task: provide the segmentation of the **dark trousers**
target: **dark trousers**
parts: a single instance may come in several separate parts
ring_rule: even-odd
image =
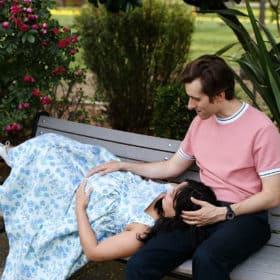
[[[206,227],[202,227],[205,232],[205,240],[194,249],[193,242],[190,229],[186,231],[180,230],[176,230],[159,234],[151,239],[133,256],[129,260],[126,267],[126,280],[156,280],[161,278],[189,258],[193,258],[193,280],[228,280],[230,273],[236,265],[242,262],[252,254],[261,248],[270,239],[270,231],[266,210],[255,214],[238,216],[234,220],[222,222]]]

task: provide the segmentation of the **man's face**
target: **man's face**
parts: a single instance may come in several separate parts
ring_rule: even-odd
[[[190,110],[195,110],[198,116],[202,119],[207,119],[213,115],[217,112],[217,105],[214,97],[212,102],[211,103],[208,96],[202,92],[201,87],[202,89],[201,83],[199,79],[197,79],[193,81],[193,82],[185,84],[185,89],[186,93],[189,97],[188,108]]]

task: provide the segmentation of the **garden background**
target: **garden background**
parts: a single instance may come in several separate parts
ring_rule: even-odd
[[[244,48],[240,45],[234,33],[225,22],[214,13],[201,14],[192,6],[184,4],[182,0],[169,1],[177,5],[175,14],[178,18],[188,13],[192,19],[193,30],[188,31],[191,35],[185,39],[186,43],[183,47],[188,53],[186,57],[181,54],[184,61],[174,63],[176,70],[171,69],[167,79],[163,79],[165,72],[159,72],[161,77],[148,89],[157,92],[157,103],[147,95],[148,103],[143,105],[148,116],[151,112],[151,120],[146,120],[143,125],[141,116],[138,128],[133,125],[124,127],[122,123],[133,123],[134,119],[130,115],[121,123],[116,122],[119,108],[115,108],[117,115],[110,113],[110,97],[114,105],[124,102],[126,96],[107,96],[103,93],[107,86],[100,87],[100,83],[96,79],[96,73],[90,69],[87,59],[89,54],[85,55],[86,51],[94,53],[98,49],[92,48],[82,49],[86,41],[85,33],[81,32],[82,27],[87,27],[79,16],[84,13],[100,13],[104,7],[94,8],[84,7],[51,7],[50,12],[50,19],[46,13],[45,19],[50,21],[49,26],[40,27],[42,32],[49,30],[50,37],[42,42],[46,46],[52,39],[61,44],[59,50],[52,50],[58,57],[56,61],[55,56],[47,58],[54,61],[51,79],[58,81],[49,88],[43,84],[39,84],[44,90],[30,87],[35,83],[32,76],[27,73],[24,77],[28,87],[22,87],[22,93],[32,92],[32,99],[25,101],[23,97],[19,97],[20,102],[11,99],[0,106],[1,142],[10,139],[13,144],[18,144],[31,136],[32,122],[34,115],[34,111],[30,111],[34,97],[41,97],[34,104],[34,108],[47,111],[53,116],[96,125],[113,127],[160,136],[181,139],[193,115],[186,112],[187,100],[182,88],[176,81],[175,77],[183,63],[206,53],[212,54],[226,46],[232,45],[222,55],[239,74],[240,66],[237,61],[244,52]],[[94,264],[79,272],[74,279],[88,279],[94,275],[95,279],[124,279],[123,272],[123,266],[111,261],[107,264]],[[245,94],[241,87],[237,85],[237,96],[251,103],[256,102],[261,109],[273,118],[273,114],[267,104],[246,78],[242,80],[255,95]],[[276,42],[279,35],[274,15],[266,2],[266,16],[265,25]],[[21,44],[27,48],[33,44],[36,32],[27,34],[24,25],[15,24],[20,27],[21,37]],[[249,17],[238,17],[251,36],[257,37]],[[1,246],[2,252],[1,264],[4,264],[5,254],[8,250],[7,241],[3,235]],[[5,179],[10,169],[0,162],[0,181]],[[248,12],[244,3],[232,7],[244,13]],[[259,4],[250,3],[257,19],[259,14]],[[164,65],[172,61],[162,61],[158,53],[150,61],[157,59]],[[135,26],[126,26],[126,32],[135,33]],[[32,52],[33,65],[41,61]],[[141,91],[138,96],[132,94],[132,99],[141,100]],[[2,34],[8,30],[7,25],[2,23]],[[23,120],[21,124],[13,119],[14,115]],[[110,56],[104,65],[106,69],[110,64]],[[152,116],[151,107],[156,108],[157,113]],[[161,55],[164,57],[168,55],[168,48]],[[6,98],[0,89],[1,100]],[[67,58],[59,63],[59,56]],[[73,70],[66,73],[67,66]],[[269,52],[274,46],[268,45]],[[124,107],[130,107],[130,103],[126,103]],[[11,110],[15,110],[16,114],[10,114]],[[158,18],[159,26],[163,19]],[[16,85],[13,80],[10,87]],[[165,118],[173,120],[171,124]],[[7,118],[11,122],[4,123]],[[3,75],[1,75],[1,84],[3,81]],[[156,11],[155,7],[149,11]],[[62,35],[59,39],[54,37]],[[10,92],[16,92],[17,88]],[[91,40],[95,39],[92,35]]]

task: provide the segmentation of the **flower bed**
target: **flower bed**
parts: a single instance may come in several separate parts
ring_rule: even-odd
[[[44,110],[54,110],[58,111],[73,98],[74,93],[75,98],[83,96],[82,89],[77,92],[73,93],[73,86],[77,83],[83,83],[85,78],[85,71],[77,66],[72,68],[71,64],[75,61],[75,56],[79,50],[79,44],[78,35],[65,26],[61,26],[57,20],[52,19],[49,9],[53,7],[53,1],[49,0],[42,1],[38,0],[0,0],[0,74],[1,78],[0,85],[0,134],[5,135],[12,133],[21,133],[21,131],[30,129],[33,117],[37,111]],[[65,95],[57,95],[58,91],[62,84]]]

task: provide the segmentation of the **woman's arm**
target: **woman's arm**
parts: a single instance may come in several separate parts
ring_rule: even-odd
[[[119,234],[106,239],[102,242],[98,243],[96,236],[90,225],[86,212],[86,208],[88,203],[89,198],[92,188],[85,193],[85,186],[87,181],[85,180],[81,185],[78,190],[76,196],[76,212],[79,234],[81,244],[85,254],[89,260],[94,261],[102,261],[131,256],[144,244],[137,239],[137,234],[140,234],[147,230],[147,226],[140,224],[136,224],[130,225],[129,229]]]

